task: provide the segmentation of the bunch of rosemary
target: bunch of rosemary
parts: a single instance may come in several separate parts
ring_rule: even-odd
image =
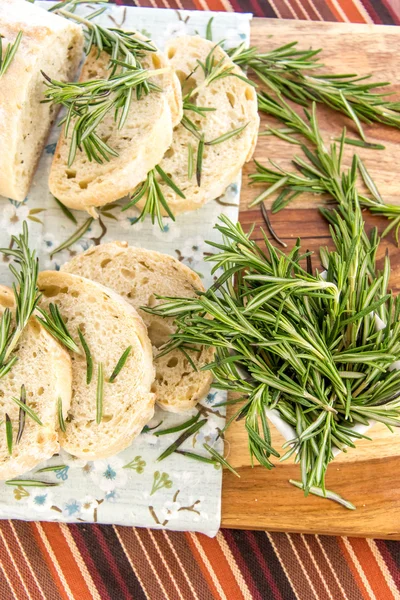
[[[243,68],[249,68],[261,82],[274,92],[287,98],[304,107],[309,107],[313,101],[322,103],[344,114],[354,121],[361,138],[365,141],[365,135],[362,127],[362,123],[378,122],[396,128],[400,128],[400,102],[390,102],[385,98],[388,94],[377,93],[376,89],[388,86],[389,82],[370,82],[371,75],[361,76],[354,74],[340,74],[314,73],[316,69],[321,69],[324,65],[318,62],[318,56],[322,50],[298,50],[296,41],[263,53],[259,52],[256,47],[246,48],[244,44],[228,52],[234,62]],[[260,110],[264,109],[261,103]]]
[[[321,249],[322,272],[311,270],[310,252],[302,253],[299,240],[288,255],[275,248],[264,234],[266,253],[242,231],[240,224],[235,225],[224,216],[216,227],[223,237],[223,243],[210,243],[217,251],[206,259],[214,263],[213,272],[222,272],[211,289],[195,298],[166,298],[164,303],[146,311],[166,317],[176,317],[177,331],[161,353],[166,353],[172,348],[198,345],[215,346],[216,360],[205,368],[212,370],[216,387],[241,393],[244,401],[228,423],[244,417],[251,457],[270,470],[273,466],[272,457],[279,457],[271,439],[266,410],[275,410],[293,429],[293,439],[286,444],[287,451],[279,460],[284,460],[294,454],[301,468],[301,483],[297,484],[307,493],[311,492],[345,502],[325,489],[325,475],[336,448],[344,451],[354,445],[354,439],[364,437],[352,429],[356,423],[367,424],[372,419],[385,423],[389,428],[400,425],[400,372],[389,368],[400,356],[400,301],[387,291],[390,269],[388,256],[381,274],[376,270],[375,258],[379,240],[375,230],[370,237],[366,235],[355,186],[349,201],[330,214],[331,232],[336,250]],[[377,316],[386,325],[377,328]],[[308,270],[301,266],[306,258]]]
[[[147,80],[162,73],[163,69],[150,71],[142,68],[141,61],[144,52],[152,52],[156,50],[150,41],[139,39],[134,32],[126,32],[120,29],[102,27],[92,21],[105,11],[105,6],[82,18],[74,12],[82,0],[72,0],[66,3],[62,2],[50,8],[59,15],[83,25],[86,36],[86,44],[85,53],[89,53],[93,47],[97,48],[98,54],[103,51],[110,55],[109,70],[108,77],[89,81],[70,84],[51,79],[43,73],[47,87],[44,102],[51,102],[66,107],[68,113],[58,124],[65,124],[66,136],[72,123],[72,136],[68,161],[69,167],[73,163],[78,148],[83,149],[89,159],[99,163],[110,160],[110,156],[119,156],[96,132],[101,123],[109,113],[113,113],[120,130],[124,125],[135,93],[137,99],[153,90],[160,90],[158,86]],[[98,4],[97,0],[92,2],[88,4]],[[107,3],[107,0],[101,0],[100,3]]]

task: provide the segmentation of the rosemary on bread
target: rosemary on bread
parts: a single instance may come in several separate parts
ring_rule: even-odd
[[[396,128],[400,128],[400,103],[385,99],[385,95],[375,90],[388,86],[389,82],[372,82],[371,75],[361,76],[353,74],[331,74],[318,72],[324,65],[318,61],[321,50],[299,50],[295,41],[266,52],[260,52],[257,47],[245,48],[244,44],[227,52],[234,62],[243,68],[249,68],[263,84],[275,93],[282,95],[300,105],[308,108],[313,101],[325,104],[353,120],[361,138],[365,141],[362,123],[378,122]],[[261,102],[259,109],[264,110]]]
[[[5,73],[9,67],[13,60],[20,44],[23,33],[22,31],[19,31],[13,43],[9,42],[7,46],[3,56],[2,40],[1,42],[2,36],[0,32],[0,79]]]
[[[214,285],[196,298],[167,298],[157,307],[144,309],[153,314],[176,318],[177,330],[162,352],[181,346],[197,344],[216,347],[216,359],[205,368],[212,370],[216,387],[241,393],[244,401],[232,418],[244,418],[251,457],[270,470],[273,466],[272,457],[280,456],[274,448],[265,409],[275,409],[283,420],[294,428],[294,438],[287,443],[283,460],[294,454],[301,467],[302,485],[305,492],[326,494],[325,475],[335,448],[345,451],[354,445],[353,439],[365,437],[352,429],[355,423],[366,424],[372,419],[382,422],[390,428],[400,426],[399,371],[388,369],[400,356],[400,301],[387,289],[390,270],[389,257],[385,258],[383,272],[376,270],[375,258],[379,241],[376,231],[366,235],[356,190],[353,186],[347,202],[331,213],[331,232],[336,250],[321,249],[321,261],[326,273],[308,272],[300,265],[309,253],[302,253],[299,240],[288,256],[277,249],[264,237],[268,252],[263,252],[243,229],[222,215],[216,227],[223,237],[223,243],[209,243],[217,252],[205,259],[214,263],[214,271],[223,270]],[[375,314],[385,324],[382,330],[377,328]]]
[[[137,36],[134,32],[128,32],[115,28],[106,28],[92,21],[106,9],[102,8],[84,17],[75,14],[74,9],[80,2],[73,1],[69,3],[60,3],[50,9],[60,15],[84,26],[86,41],[85,53],[89,54],[93,47],[97,47],[98,55],[103,52],[110,54],[109,70],[108,77],[68,84],[49,78],[43,73],[47,87],[45,94],[45,101],[61,105],[67,108],[67,115],[60,121],[60,125],[65,123],[65,134],[68,135],[69,127],[73,126],[73,131],[68,159],[68,167],[74,162],[78,148],[82,148],[90,161],[101,163],[119,155],[116,151],[95,132],[109,113],[113,113],[117,126],[120,130],[124,125],[134,97],[138,99],[154,90],[161,89],[149,79],[165,72],[165,69],[146,70],[142,68],[141,59],[144,52],[153,52],[157,50],[150,41]]]
[[[35,251],[31,251],[29,247],[28,226],[24,220],[22,234],[12,236],[12,248],[1,248],[0,252],[5,256],[14,258],[17,268],[11,261],[9,268],[16,281],[13,285],[13,290],[16,307],[15,318],[15,323],[12,323],[10,310],[6,308],[2,315],[0,323],[0,378],[5,376],[18,358],[14,353],[22,333],[34,311],[40,298],[37,285],[38,269],[38,261]]]

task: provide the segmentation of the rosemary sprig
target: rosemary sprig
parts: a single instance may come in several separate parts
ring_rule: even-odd
[[[309,490],[310,493],[320,497],[326,498],[330,500],[334,501],[340,504],[346,508],[350,510],[355,510],[356,508],[352,503],[348,501],[343,498],[338,494],[334,492],[326,489],[324,494],[321,489],[314,486],[311,486]],[[293,480],[289,480],[290,484],[300,489],[304,490],[304,486],[301,482]]]
[[[86,367],[87,365],[86,374],[86,382],[88,386],[91,382],[93,374],[93,361],[89,347],[82,331],[78,327],[78,335],[85,354],[86,360]]]
[[[109,379],[109,383],[113,383],[124,366],[132,349],[132,346],[128,346],[122,354],[117,363]]]
[[[177,329],[161,355],[173,348],[197,345],[215,346],[216,359],[204,368],[212,370],[216,387],[241,393],[245,400],[230,420],[243,417],[248,435],[250,456],[268,469],[274,466],[270,458],[279,456],[273,446],[266,411],[274,409],[293,429],[293,439],[286,443],[283,461],[293,454],[300,465],[304,492],[331,496],[325,488],[325,475],[335,447],[341,450],[354,446],[353,439],[363,437],[354,431],[353,425],[375,419],[391,427],[400,426],[400,371],[388,369],[400,355],[400,303],[387,289],[391,267],[386,256],[382,273],[376,269],[375,261],[379,240],[376,231],[366,236],[357,191],[349,182],[346,201],[335,211],[323,212],[329,218],[335,250],[321,249],[321,261],[326,274],[308,272],[300,264],[310,253],[302,254],[299,240],[288,256],[273,246],[265,235],[266,253],[241,228],[222,215],[216,228],[223,237],[223,243],[209,242],[216,252],[205,259],[214,263],[213,272],[222,269],[222,273],[210,289],[194,298],[164,298],[164,303],[145,310],[150,313],[174,318]],[[387,325],[382,331],[376,331],[374,313]]]
[[[103,363],[100,362],[98,365],[98,377],[97,381],[96,400],[96,424],[100,424],[102,420],[103,410],[104,383]]]
[[[2,38],[5,37],[0,34],[0,78],[5,74],[13,60],[20,44],[23,33],[22,31],[19,31],[14,42],[8,44],[3,57]]]
[[[400,206],[385,204],[372,178],[361,159],[354,154],[351,169],[343,169],[342,158],[346,141],[346,130],[342,130],[342,135],[338,144],[332,143],[328,148],[325,144],[319,128],[316,112],[316,106],[313,102],[311,114],[306,109],[304,119],[299,115],[282,99],[273,99],[264,94],[263,98],[267,102],[269,114],[274,115],[288,126],[284,131],[270,128],[271,133],[300,146],[304,157],[295,156],[292,161],[295,171],[290,171],[277,165],[274,161],[270,160],[271,167],[266,167],[255,161],[257,172],[249,176],[253,183],[267,183],[268,187],[251,202],[251,207],[272,196],[276,196],[272,206],[272,213],[278,212],[302,193],[311,193],[315,195],[327,195],[339,204],[346,205],[357,181],[357,169],[371,196],[358,192],[358,197],[362,206],[369,208],[371,213],[387,217],[391,222],[385,230],[383,236],[394,228],[397,241],[400,224]],[[300,134],[312,144],[313,150],[293,137],[294,134]]]
[[[65,123],[65,135],[68,136],[70,126],[73,122],[73,126],[67,166],[71,166],[75,159],[78,148],[83,148],[89,160],[101,163],[119,155],[95,132],[99,125],[109,113],[113,113],[118,129],[122,129],[126,121],[133,98],[133,90],[139,100],[143,87],[143,83],[147,82],[150,90],[161,89],[147,79],[163,74],[166,69],[148,70],[133,67],[123,64],[126,69],[113,75],[108,79],[95,79],[83,82],[66,83],[52,79],[42,72],[45,79],[46,89],[44,93],[45,101],[64,106],[67,110],[66,116],[60,121],[60,125]],[[121,64],[118,60],[112,63]]]
[[[57,402],[57,410],[59,426],[60,430],[65,433],[66,429],[65,422],[63,414],[62,401],[61,397],[58,397]]]
[[[29,246],[29,239],[27,223],[24,220],[22,233],[17,236],[12,236],[12,241],[13,247],[0,249],[0,251],[3,255],[13,257],[19,269],[16,268],[13,263],[10,263],[9,268],[17,283],[13,283],[13,289],[16,307],[15,316],[15,326],[11,329],[11,320],[9,311],[6,310],[3,314],[0,329],[1,359],[0,372],[0,376],[4,376],[5,373],[9,371],[12,365],[17,360],[16,356],[10,358],[17,345],[21,335],[36,307],[40,297],[37,286],[38,268],[38,262],[35,251],[30,251]]]
[[[84,17],[75,14],[74,11],[80,0],[74,0],[68,3],[59,3],[51,9],[64,17],[83,25],[86,37],[85,53],[89,54],[93,47],[97,48],[98,56],[103,50],[110,55],[109,74],[107,78],[71,84],[64,84],[46,77],[48,88],[45,93],[46,100],[63,105],[67,108],[67,115],[59,124],[65,123],[66,136],[73,121],[73,129],[68,160],[69,166],[73,163],[78,148],[83,149],[89,159],[100,163],[118,155],[95,131],[107,115],[112,112],[119,129],[123,127],[130,109],[134,94],[138,100],[144,95],[160,88],[147,79],[165,72],[164,68],[149,72],[141,67],[141,58],[145,52],[153,52],[157,50],[150,41],[137,38],[135,33],[115,28],[106,28],[94,22],[95,18],[105,10],[103,7]]]
[[[42,316],[42,317],[37,316],[37,319],[50,334],[63,345],[71,351],[79,355],[82,354],[81,350],[72,337],[68,329],[60,312],[58,305],[51,303],[49,305],[49,312],[40,307],[38,309]]]
[[[163,170],[158,164],[154,169],[149,172],[147,176],[146,181],[141,184],[132,195],[129,203],[122,208],[123,212],[134,206],[143,198],[146,197],[145,203],[141,212],[137,220],[142,221],[145,219],[146,215],[150,215],[153,224],[157,218],[160,229],[163,230],[164,226],[162,219],[162,211],[164,210],[171,219],[175,222],[175,218],[168,204],[163,192],[161,182],[174,191],[182,198],[186,198],[184,194],[176,185],[173,181]]]
[[[386,95],[375,91],[379,88],[389,86],[389,82],[371,82],[371,75],[361,77],[354,74],[347,74],[333,75],[320,72],[316,75],[315,70],[324,67],[318,61],[321,50],[298,50],[297,42],[292,42],[266,52],[262,53],[255,47],[246,49],[244,44],[227,52],[234,62],[243,68],[248,68],[253,71],[260,81],[275,93],[282,95],[302,106],[308,107],[315,101],[326,105],[352,119],[361,138],[365,141],[365,135],[363,130],[362,123],[379,122],[396,128],[400,127],[400,112],[398,103],[387,101]]]
[[[173,443],[157,458],[157,463],[163,460],[169,456],[177,450],[186,440],[197,432],[207,421],[207,418],[202,420],[197,420],[180,435],[177,440]]]

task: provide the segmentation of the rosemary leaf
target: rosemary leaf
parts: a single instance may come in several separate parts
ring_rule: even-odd
[[[29,407],[26,403],[26,398],[25,396],[25,401],[15,397],[12,397],[12,400],[19,406],[20,410],[22,410],[34,421],[41,426],[43,426],[42,422],[34,410]]]
[[[116,378],[124,366],[127,360],[132,348],[132,346],[128,346],[123,353],[119,359],[109,379],[109,383],[110,383],[114,382]]]
[[[8,451],[8,453],[11,457],[12,453],[13,445],[13,432],[12,423],[8,414],[6,412],[5,416],[6,420],[5,422],[6,434],[6,439]]]
[[[91,354],[90,349],[82,332],[78,327],[78,335],[85,354],[86,360],[86,382],[88,386],[91,382],[93,374],[93,362]]]
[[[196,179],[198,187],[202,186],[201,185],[202,164],[203,160],[204,147],[205,143],[204,140],[204,139],[203,135],[199,141],[197,150],[196,169]]]
[[[215,466],[219,465],[220,463],[214,459],[211,459],[193,452],[180,450],[176,450],[175,453],[197,461],[202,462],[209,464],[213,464]]]
[[[238,472],[229,464],[229,462],[214,449],[209,444],[205,443],[203,446],[211,455],[215,461],[219,463],[222,466],[226,468],[239,478],[240,478],[240,476]]]
[[[188,146],[188,167],[187,174],[189,182],[192,179],[194,171],[194,152],[192,144],[189,141]]]
[[[65,433],[66,431],[66,427],[64,418],[63,413],[62,398],[59,396],[57,400],[57,410],[59,427],[61,431]]]
[[[202,421],[197,421],[191,426],[184,431],[173,444],[171,444],[157,459],[157,463],[163,460],[169,456],[177,450],[186,440],[197,432],[207,421],[207,419],[200,420]]]
[[[100,424],[102,420],[103,408],[104,383],[103,365],[104,364],[100,362],[98,365],[98,377],[97,381],[96,402],[96,424]]]
[[[155,432],[154,435],[157,436],[167,435],[169,434],[178,432],[186,429],[192,425],[197,422],[200,416],[200,413],[197,413],[195,416],[184,422],[176,426]]]
[[[129,203],[122,208],[122,212],[137,204],[144,197],[146,199],[141,213],[136,221],[143,221],[147,215],[150,215],[153,224],[157,218],[160,229],[164,231],[164,225],[162,219],[162,211],[164,210],[169,217],[175,222],[175,218],[166,200],[161,186],[157,180],[156,175],[157,173],[166,185],[175,191],[179,196],[184,197],[183,193],[167,174],[157,164],[156,168],[148,173],[146,181],[139,186],[133,194]]]
[[[66,468],[66,465],[62,464],[63,465],[56,465],[42,468],[37,471],[38,473],[47,472],[55,472],[60,471]]]
[[[206,29],[206,33],[205,38],[210,41],[214,40],[213,39],[212,30],[212,23],[214,19],[214,17],[211,17],[207,23]]]
[[[91,225],[93,221],[93,217],[89,217],[69,238],[50,253],[50,259],[54,258],[54,255],[65,249],[67,249],[79,240],[87,232]]]
[[[19,426],[16,438],[16,444],[19,444],[20,440],[21,440],[25,425],[25,420],[26,414],[24,410],[20,406],[19,415]],[[26,403],[26,389],[24,384],[22,384],[20,394],[20,402],[25,405]]]
[[[207,142],[204,142],[205,145],[210,146],[216,145],[222,143],[239,134],[247,127],[248,123],[246,123],[246,124],[238,128],[232,130],[220,136],[219,137]]]
[[[35,487],[54,487],[60,485],[59,483],[53,482],[45,482],[36,480],[14,479],[13,480],[9,480],[5,481],[6,485],[12,486]]]
[[[350,510],[356,510],[356,507],[350,502],[344,499],[338,494],[329,490],[318,488],[312,485],[309,489],[310,493],[320,497],[328,499],[336,502],[340,504],[346,508]],[[289,480],[289,483],[296,487],[300,489],[305,489],[302,483],[298,481],[293,480]]]
[[[59,207],[63,213],[70,221],[76,225],[78,224],[77,220],[71,211],[62,203],[55,197],[53,196],[54,199],[56,203]]]

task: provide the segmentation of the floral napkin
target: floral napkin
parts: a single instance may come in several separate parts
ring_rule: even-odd
[[[158,409],[152,421],[128,449],[110,459],[88,462],[74,458],[63,452],[23,476],[24,480],[32,479],[60,485],[52,487],[31,487],[28,482],[14,487],[0,482],[0,518],[9,518],[70,522],[97,522],[203,532],[211,536],[216,534],[220,524],[222,471],[210,464],[195,461],[174,453],[159,464],[155,459],[176,439],[177,434],[155,437],[151,429],[162,422],[162,428],[171,427],[183,422],[196,413],[197,409],[186,415],[173,415]],[[135,209],[122,213],[120,207],[102,209],[100,217],[77,243],[51,258],[51,253],[60,243],[69,238],[76,228],[65,216],[49,192],[47,184],[48,175],[59,131],[55,126],[44,152],[29,195],[21,205],[5,198],[0,198],[0,246],[8,246],[11,234],[20,233],[23,220],[28,221],[31,247],[37,248],[41,269],[57,269],[72,256],[94,244],[115,240],[125,240],[133,245],[169,253],[201,274],[206,287],[212,282],[210,266],[202,260],[210,249],[204,240],[219,240],[213,227],[222,212],[236,222],[238,215],[240,182],[233,183],[224,196],[206,205],[196,212],[179,215],[175,223],[165,217],[163,231],[149,221],[136,223],[138,213]],[[213,17],[212,29],[215,42],[225,38],[227,46],[249,41],[249,24],[251,15],[120,7],[111,4],[100,18],[101,24],[139,30],[150,36],[161,49],[168,38],[185,34],[205,34],[207,23]],[[224,392],[212,390],[199,408],[209,422],[181,448],[203,453],[203,443],[207,442],[222,453],[222,442],[217,439],[217,430],[224,426],[224,410],[214,405],[225,400]],[[6,262],[0,262],[1,283],[9,284],[11,280]],[[79,226],[87,219],[86,214],[75,212]],[[50,3],[36,2],[46,9]],[[82,7],[82,15],[89,10]]]

